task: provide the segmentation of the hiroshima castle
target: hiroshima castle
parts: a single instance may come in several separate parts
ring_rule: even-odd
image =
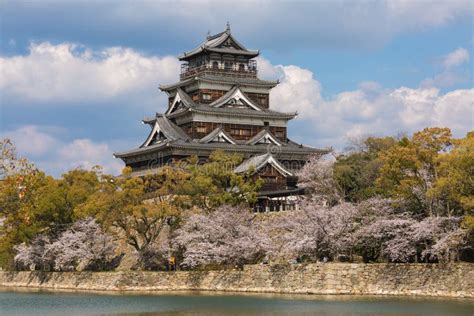
[[[179,82],[167,85],[160,85],[160,90],[168,94],[168,105],[165,113],[157,113],[152,117],[144,118],[143,122],[149,125],[151,129],[143,144],[136,149],[115,153],[115,157],[122,159],[132,170],[132,175],[140,176],[152,172],[161,166],[196,155],[201,161],[205,161],[213,151],[219,150],[229,153],[235,153],[242,156],[243,162],[233,170],[237,173],[253,171],[255,176],[264,180],[255,209],[259,211],[277,211],[297,208],[298,196],[303,193],[303,189],[298,187],[296,173],[305,163],[311,154],[328,154],[328,149],[319,149],[296,143],[288,138],[287,127],[288,121],[296,117],[297,112],[282,112],[271,110],[269,93],[279,82],[259,79],[256,59],[260,51],[248,49],[235,39],[228,24],[224,32],[209,36],[196,48],[182,54],[178,59],[182,62]]]

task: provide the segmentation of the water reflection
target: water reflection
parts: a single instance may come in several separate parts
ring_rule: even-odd
[[[386,297],[348,296],[291,295],[269,294],[244,294],[207,292],[203,293],[193,292],[143,292],[139,293],[121,292],[86,292],[68,291],[56,292],[40,290],[32,291],[28,289],[0,290],[0,315],[46,315],[50,316],[63,315],[73,316],[77,315],[154,316],[249,315],[273,315],[277,316],[296,315],[300,316],[313,315],[344,316],[397,315],[474,315],[474,300],[464,299]]]

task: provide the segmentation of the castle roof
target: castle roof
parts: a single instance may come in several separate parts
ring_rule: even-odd
[[[154,139],[159,139],[158,135],[161,136],[163,141],[189,140],[189,136],[179,127],[169,120],[166,116],[162,115],[157,117],[154,122],[154,125],[149,135],[144,143],[139,147],[144,147],[149,146]]]
[[[221,150],[241,153],[260,154],[269,152],[268,143],[262,142],[254,142],[257,136],[262,137],[262,135],[271,135],[266,133],[259,133],[253,139],[253,143],[246,141],[238,141],[234,139],[220,128],[217,128],[201,139],[191,139],[181,128],[170,121],[166,115],[160,115],[149,123],[154,125],[146,141],[138,148],[127,151],[114,153],[115,157],[123,158],[134,157],[138,155],[160,151],[164,148],[184,149],[193,151],[199,151],[206,150],[210,151]],[[327,153],[331,149],[320,149],[302,145],[288,139],[284,144],[282,141],[278,148],[278,153],[283,154],[288,154],[305,155],[315,153]],[[224,141],[214,141],[219,134],[224,137]]]
[[[262,108],[253,101],[242,91],[238,85],[236,85],[220,98],[209,104],[195,103],[182,89],[178,88],[174,99],[165,114],[170,118],[178,117],[190,112],[212,115],[217,115],[243,117],[268,118],[277,118],[289,120],[297,116],[297,112],[291,112],[285,113]],[[153,119],[148,118],[143,120],[146,123],[154,123]]]
[[[291,172],[269,153],[264,153],[266,154],[258,155],[254,156],[244,161],[238,166],[234,170],[235,173],[242,173],[247,172],[253,169],[254,173],[259,170],[268,164],[272,165],[278,172],[285,176],[290,176],[294,175]]]
[[[259,50],[249,50],[236,40],[231,33],[229,25],[226,30],[217,34],[207,37],[205,41],[203,42],[197,47],[189,51],[184,53],[178,57],[180,60],[184,61],[204,52],[213,52],[225,54],[229,54],[246,56],[251,58],[255,57],[259,55]]]
[[[221,142],[226,142],[232,144],[237,144],[237,141],[232,138],[222,127],[219,127],[215,129],[210,133],[204,137],[199,140],[200,143]]]
[[[264,129],[258,133],[253,137],[246,142],[246,144],[253,145],[260,143],[271,144],[278,146],[282,146],[284,144],[268,130]]]
[[[164,85],[160,85],[159,89],[166,92],[170,92],[174,90],[179,87],[184,87],[189,85],[195,82],[202,82],[222,84],[228,84],[233,85],[237,84],[241,86],[256,86],[267,87],[271,88],[276,86],[279,82],[276,80],[262,80],[257,78],[243,77],[230,77],[222,76],[207,74],[200,74],[200,75],[187,79],[172,84]]]
[[[221,97],[210,104],[210,106],[212,106],[218,108],[223,106],[233,100],[238,101],[244,106],[247,106],[257,111],[262,111],[263,109],[259,106],[256,104],[243,93],[238,85],[235,85],[234,87],[227,92]]]

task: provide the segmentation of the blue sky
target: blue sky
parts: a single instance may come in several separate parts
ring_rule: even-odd
[[[48,172],[57,175],[69,168],[102,164],[111,172],[117,172],[123,164],[112,157],[112,153],[138,146],[148,133],[147,127],[140,124],[142,117],[164,109],[166,96],[156,88],[161,83],[177,81],[179,64],[175,56],[199,44],[209,30],[214,33],[222,31],[229,20],[235,36],[249,48],[260,49],[259,72],[262,78],[280,79],[281,83],[272,93],[271,107],[281,110],[297,110],[301,115],[290,124],[290,138],[315,146],[332,146],[341,151],[351,139],[367,135],[390,135],[412,132],[428,126],[449,126],[459,138],[473,128],[473,5],[468,1],[272,1],[249,2],[245,1],[99,1],[3,1],[0,7],[0,97],[1,107],[0,134],[13,139],[22,155],[27,156]]]

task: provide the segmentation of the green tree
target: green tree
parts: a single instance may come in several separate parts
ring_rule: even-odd
[[[38,197],[36,193],[41,188],[51,183],[52,179],[48,177],[43,173],[37,170],[35,166],[26,159],[18,157],[15,147],[8,138],[0,141],[1,152],[0,163],[1,180],[0,178],[0,265],[7,268],[12,262],[14,245],[22,242],[27,241],[40,231],[44,230],[47,225],[44,220],[46,218],[43,216],[37,220],[37,213],[31,211],[31,208],[36,206]]]
[[[375,186],[375,181],[378,177],[381,163],[378,159],[378,155],[382,152],[397,144],[396,138],[390,137],[369,137],[364,139],[357,144],[352,152],[338,157],[334,165],[334,177],[346,200],[352,202],[359,202],[377,195],[383,194],[383,190]]]
[[[252,170],[244,174],[238,174],[234,173],[234,169],[242,162],[242,157],[235,154],[227,154],[221,151],[216,151],[211,154],[207,163],[201,164],[196,157],[190,157],[183,166],[183,171],[189,175],[184,181],[178,184],[175,193],[186,196],[190,198],[191,204],[207,211],[211,211],[224,204],[236,205],[241,204],[251,204],[255,202],[257,198],[257,194],[263,183],[261,179],[254,179],[252,176]]]
[[[449,150],[451,143],[451,131],[447,128],[427,128],[414,134],[412,139],[405,137],[400,140],[397,145],[381,152],[378,158],[381,164],[380,172],[376,182],[379,189],[392,197],[399,199],[404,202],[409,210],[419,213],[426,213],[430,216],[443,214],[444,210],[439,200],[433,198],[427,194],[437,180],[439,171],[439,164],[438,155]]]
[[[438,164],[437,173],[437,178],[432,188],[428,189],[428,195],[433,199],[441,200],[446,210],[449,215],[456,215],[465,214],[465,222],[470,229],[474,229],[474,148],[474,131],[467,133],[466,138],[452,140],[452,147],[449,152],[440,154],[435,160]]]
[[[9,140],[2,140],[0,144],[2,151],[0,160],[1,164],[0,168],[2,175],[0,183],[0,216],[2,223],[0,229],[1,239],[0,243],[1,259],[1,264],[6,267],[11,262],[14,245],[23,242],[27,243],[39,233],[55,235],[72,223],[74,219],[74,211],[77,206],[85,202],[93,192],[97,190],[99,182],[99,169],[94,169],[90,171],[78,169],[69,171],[59,179],[55,179],[39,170],[27,160],[17,156],[15,148]]]
[[[100,178],[98,190],[91,194],[87,200],[75,209],[76,218],[82,218],[93,216],[106,227],[119,234],[130,245],[135,249],[141,257],[153,244],[167,225],[176,224],[180,215],[179,209],[172,202],[172,196],[168,194],[167,189],[163,184],[163,177],[157,176],[132,177],[130,168],[125,168],[123,173],[120,177],[104,176]]]

